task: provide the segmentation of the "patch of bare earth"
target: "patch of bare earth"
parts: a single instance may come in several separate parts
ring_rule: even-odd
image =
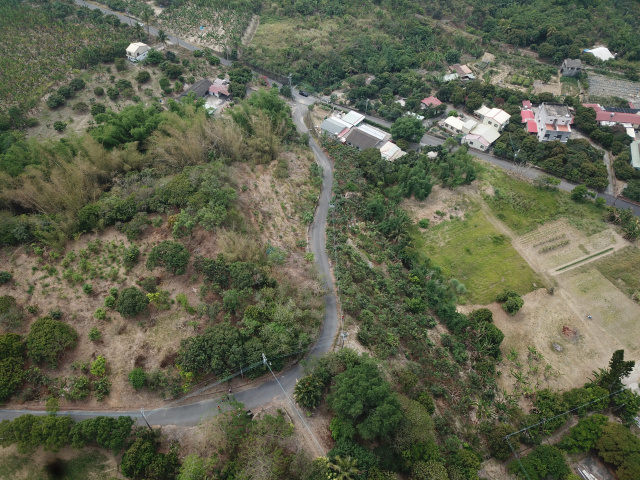
[[[454,190],[443,188],[439,186],[434,186],[432,191],[428,198],[423,201],[419,201],[413,198],[403,200],[401,206],[409,215],[416,222],[422,219],[428,219],[432,226],[455,217],[461,218],[470,206],[469,199],[465,196],[477,192],[478,186],[476,181],[469,186],[459,187]]]

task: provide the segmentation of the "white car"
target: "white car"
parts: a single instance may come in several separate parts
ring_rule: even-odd
[[[137,22],[138,25],[142,27],[144,27],[144,23],[140,22]]]

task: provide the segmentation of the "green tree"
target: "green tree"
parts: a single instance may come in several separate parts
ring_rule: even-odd
[[[52,368],[56,368],[59,360],[66,350],[74,348],[77,342],[78,334],[74,328],[69,325],[59,321],[55,320],[50,317],[42,317],[32,324],[30,331],[26,339],[28,354],[32,361],[36,363],[45,363]]]
[[[207,480],[207,473],[209,469],[209,462],[196,454],[190,454],[185,457],[180,468],[180,471],[177,477],[177,480]]]
[[[410,142],[412,141],[416,141],[425,133],[425,129],[421,121],[414,117],[410,116],[405,116],[397,119],[391,126],[391,133],[394,139],[403,139]]]
[[[157,33],[157,40],[160,42],[166,47],[166,43],[168,39],[168,35],[163,31],[165,30],[159,29]]]
[[[572,427],[567,435],[557,446],[570,453],[579,453],[591,450],[602,435],[603,431],[603,426],[608,423],[608,419],[605,415],[595,414],[591,416],[580,420],[576,426]]]
[[[586,186],[584,185],[578,185],[572,190],[571,195],[572,200],[573,200],[580,203],[584,201],[588,195],[588,191]]]
[[[336,377],[334,389],[327,399],[331,408],[341,418],[351,421],[364,439],[387,438],[393,434],[401,424],[403,417],[398,400],[395,395],[391,392],[389,383],[383,379],[377,366],[372,360],[367,359],[361,364],[350,368]]]
[[[571,472],[565,461],[561,451],[557,447],[546,445],[541,445],[521,460],[522,466],[526,469],[528,476],[531,480],[542,480],[551,479],[558,480],[562,479]],[[525,478],[518,462],[512,462],[509,467],[509,470],[521,478]]]
[[[518,293],[512,290],[507,289],[497,295],[496,299],[498,302],[502,302],[502,308],[506,311],[512,315],[515,315],[525,303]]]
[[[606,389],[612,393],[623,388],[622,379],[629,376],[635,366],[635,361],[624,361],[624,350],[621,349],[614,352],[610,360],[608,369],[601,369],[597,372],[593,372],[594,378],[593,383]]]
[[[617,395],[612,398],[613,404],[619,407],[618,414],[625,424],[628,426],[634,423],[640,409],[640,395],[629,389],[625,389]]]
[[[144,311],[147,307],[149,300],[145,294],[139,289],[135,287],[128,287],[121,291],[116,302],[115,309],[122,315],[126,317],[135,317]]]
[[[151,77],[150,73],[146,70],[140,70],[138,74],[137,74],[135,78],[137,83],[142,84],[148,82],[151,78]]]
[[[139,367],[137,367],[130,371],[128,375],[128,379],[133,388],[137,390],[142,389],[146,385],[147,381],[147,376],[144,370]]]
[[[355,476],[359,473],[357,466],[357,460],[349,456],[343,458],[339,456],[335,456],[329,463],[329,469],[336,473],[331,478],[338,480],[354,480]]]
[[[445,467],[443,464],[435,461],[426,462],[420,461],[414,464],[411,473],[411,480],[448,480],[449,476]]]
[[[146,266],[150,271],[160,265],[165,268],[170,272],[179,275],[184,274],[189,261],[190,255],[189,251],[182,245],[176,242],[170,241],[163,241],[153,247],[147,259]]]
[[[294,400],[300,405],[305,408],[315,409],[320,404],[325,387],[322,381],[312,374],[304,377],[297,382],[294,388]]]
[[[143,429],[136,432],[136,438],[123,455],[120,467],[122,474],[131,479],[136,480],[171,480],[176,478],[180,464],[177,455],[177,449],[173,445],[168,454],[157,453],[157,449],[159,445],[157,432],[151,432]]]
[[[101,377],[106,375],[106,360],[103,356],[99,355],[92,363],[90,370],[90,372],[92,375]]]
[[[140,8],[139,14],[141,18],[146,26],[147,34],[149,34],[149,29],[150,25],[149,24],[154,16],[154,11],[152,7],[145,3],[139,4]]]
[[[622,425],[614,422],[610,422],[602,427],[602,434],[595,445],[599,456],[605,461],[617,467],[622,466],[630,457],[640,455],[640,441],[629,429]]]

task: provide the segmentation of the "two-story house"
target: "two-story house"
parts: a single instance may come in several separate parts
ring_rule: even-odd
[[[537,129],[537,134],[538,140],[542,142],[553,141],[559,141],[566,143],[571,135],[571,128],[572,116],[566,104],[548,103],[542,103],[535,114],[535,121]]]
[[[509,122],[511,116],[505,111],[501,109],[497,108],[489,108],[485,105],[481,105],[483,106],[474,112],[481,120],[483,124],[496,128],[500,133]]]

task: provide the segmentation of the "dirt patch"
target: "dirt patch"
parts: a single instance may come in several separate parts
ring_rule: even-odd
[[[516,476],[509,474],[505,465],[497,460],[493,458],[482,463],[480,470],[478,471],[478,475],[481,479],[494,480],[518,480]]]
[[[477,192],[478,186],[476,181],[470,185],[457,188],[453,190],[435,186],[427,199],[423,201],[419,201],[413,198],[403,200],[401,206],[410,216],[416,222],[425,219],[429,220],[431,226],[436,225],[446,220],[463,217],[470,207],[470,203],[466,195]]]
[[[538,94],[546,92],[551,93],[558,96],[561,95],[562,86],[559,82],[549,83],[545,83],[536,79],[534,82],[534,93]]]

